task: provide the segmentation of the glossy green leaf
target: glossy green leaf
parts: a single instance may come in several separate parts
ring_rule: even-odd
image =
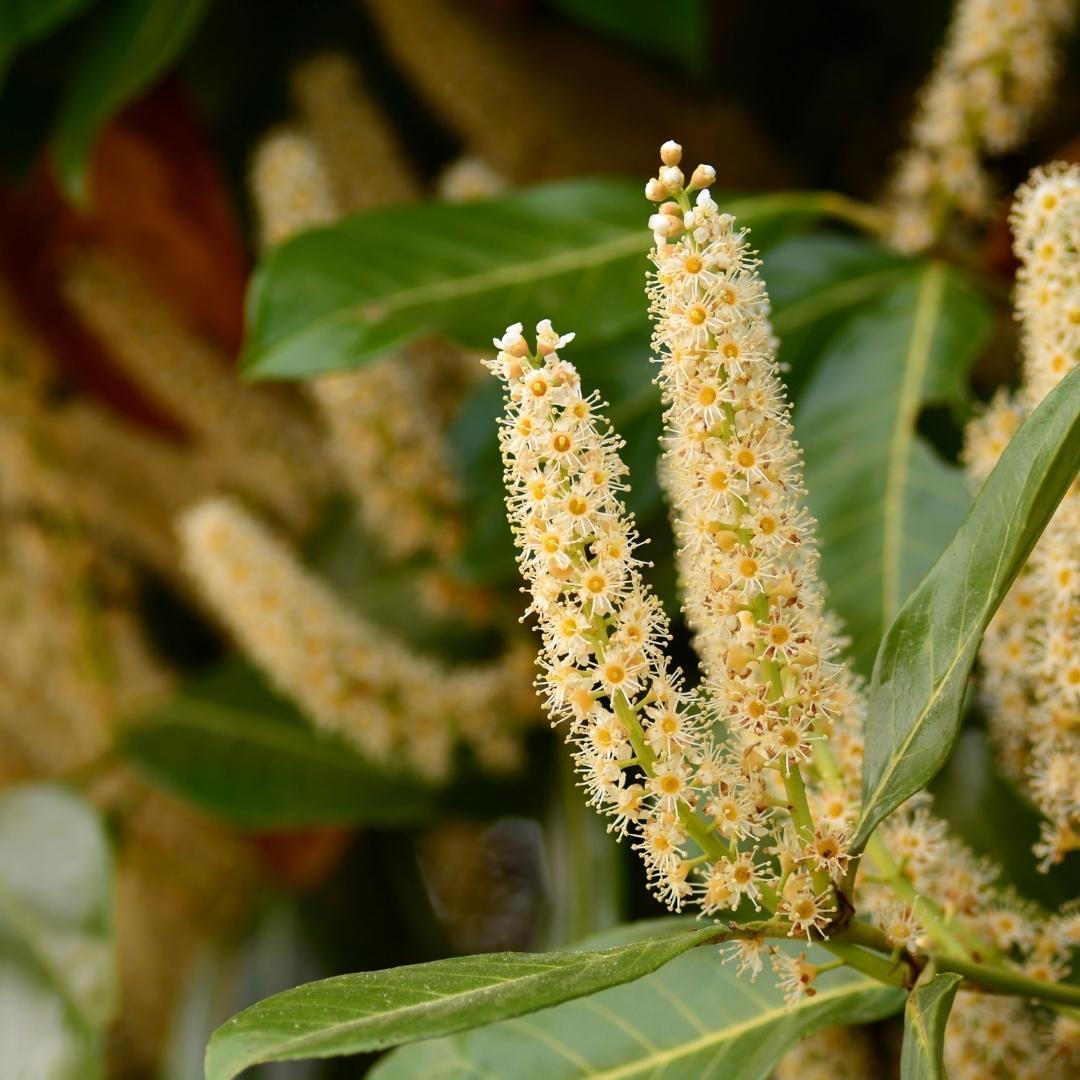
[[[909,996],[905,1009],[904,1032],[901,1061],[901,1080],[945,1080],[946,1075],[943,1060],[943,1054],[946,1024],[955,996],[962,979],[954,973],[940,973],[924,984],[917,986]]]
[[[314,731],[291,704],[272,693],[250,668],[231,663],[209,677],[193,681],[175,697],[133,721],[123,743],[124,753],[154,782],[220,818],[252,828],[284,828],[326,824],[408,825],[427,819],[434,812],[437,792],[414,777],[395,774],[367,763],[343,741]]]
[[[462,957],[378,971],[341,976],[301,986],[268,999],[244,1011],[219,1028],[207,1046],[206,1080],[228,1080],[249,1066],[264,1062],[354,1054],[448,1034],[531,1012],[644,976],[690,949],[708,942],[717,932],[714,926],[635,942],[608,950],[540,954],[504,953]]]
[[[112,858],[104,828],[95,810],[75,794],[54,785],[36,784],[12,789],[0,799],[0,1044],[5,1074],[16,1076],[94,1077],[101,1074],[104,1025],[111,1019],[119,1002],[113,940]]]
[[[942,551],[964,517],[970,499],[960,470],[944,462],[916,430],[921,408],[940,403],[959,409],[967,402],[966,376],[990,329],[987,303],[946,265],[931,263],[909,267],[877,300],[856,312],[826,345],[815,374],[798,403],[795,416],[796,433],[805,453],[805,477],[810,508],[818,521],[823,575],[829,587],[830,606],[844,621],[856,667],[868,675],[879,640],[904,601]]]
[[[709,5],[703,0],[667,0],[662,18],[656,18],[656,6],[649,0],[553,0],[554,7],[590,27],[624,41],[642,51],[674,62],[695,73],[702,73],[706,62],[710,35]]]
[[[753,984],[712,948],[690,951],[645,978],[520,1019],[397,1050],[372,1070],[372,1080],[455,1080],[480,1076],[511,1080],[567,1080],[584,1077],[606,1080],[661,1077],[678,1080],[716,1077],[725,1080],[762,1080],[796,1042],[819,1027],[870,1022],[896,1013],[903,1007],[904,993],[846,969],[820,976],[816,996],[803,998],[788,1010],[768,971]],[[664,925],[678,925],[685,921],[669,919],[627,927],[587,943],[591,947],[613,944]],[[830,956],[814,947],[809,950],[810,959],[828,961]],[[779,947],[797,952],[801,947],[787,942]]]
[[[859,849],[879,822],[906,799],[924,787],[943,765],[957,737],[966,682],[983,632],[1080,467],[1080,370],[1074,370],[1046,397],[1013,438],[952,541],[901,610],[882,641],[874,667],[870,695],[863,774],[863,810],[853,843]]]
[[[550,318],[559,330],[577,332],[580,348],[648,330],[642,291],[651,236],[646,225],[650,211],[640,183],[621,180],[573,180],[538,186],[484,202],[463,204],[428,203],[384,208],[303,233],[275,250],[257,269],[248,297],[249,336],[243,362],[248,373],[257,377],[306,377],[355,366],[433,329],[474,348],[490,349],[492,337],[510,323]],[[796,192],[728,199],[722,204],[753,230],[759,247],[798,225],[830,212],[837,198],[828,194]]]
[[[761,269],[771,299],[771,322],[780,342],[778,358],[786,367],[784,376],[791,399],[796,401],[814,373],[830,338],[841,323],[911,272],[912,262],[860,237],[833,233],[816,233],[789,237],[766,251]]]
[[[85,48],[69,79],[58,115],[52,146],[59,178],[69,196],[81,203],[86,201],[86,167],[93,142],[104,121],[146,87],[177,59],[201,21],[210,0],[117,0],[105,9],[102,19],[88,34]]]

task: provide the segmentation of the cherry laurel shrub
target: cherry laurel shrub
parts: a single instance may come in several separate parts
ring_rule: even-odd
[[[498,429],[510,522],[539,647],[537,688],[550,719],[566,736],[582,796],[607,819],[607,832],[639,853],[651,892],[673,912],[697,915],[598,940],[603,950],[470,957],[343,977],[285,993],[242,1012],[214,1035],[208,1054],[209,1075],[223,1078],[256,1061],[360,1051],[465,1031],[454,1052],[484,1061],[488,1024],[533,1012],[564,1059],[575,1054],[566,1039],[588,1039],[572,1002],[626,983],[600,1010],[626,1008],[622,1029],[649,1027],[640,1001],[661,990],[664,972],[695,963],[703,989],[713,979],[721,1016],[703,1020],[695,1050],[646,1047],[645,1062],[712,1049],[735,1076],[758,1076],[794,1044],[778,1075],[811,1075],[827,1060],[838,1075],[861,1075],[870,1054],[859,1033],[837,1034],[836,1026],[905,1012],[902,1074],[968,1077],[1066,1077],[1080,1067],[1080,990],[1069,980],[1080,915],[1072,904],[1048,912],[1000,883],[1000,869],[957,837],[924,789],[946,760],[959,728],[964,681],[988,622],[982,661],[993,741],[1047,817],[1033,856],[1044,868],[1076,848],[1077,573],[1075,509],[1080,437],[1077,397],[1080,170],[1063,166],[1035,172],[1019,195],[1013,217],[1021,266],[1016,297],[1024,352],[1024,383],[1016,401],[1000,397],[970,424],[964,456],[977,498],[966,522],[886,632],[869,686],[849,667],[841,624],[828,610],[811,516],[759,260],[747,231],[709,192],[716,173],[704,164],[684,175],[681,146],[668,141],[645,195],[655,204],[647,292],[663,418],[659,473],[675,536],[675,570],[702,677],[693,681],[674,664],[668,615],[650,585],[635,519],[625,504],[631,478],[603,402],[568,358],[574,337],[543,319],[528,338],[520,322],[505,329],[486,365],[504,386],[504,410]],[[377,1076],[418,1076],[442,1051],[438,1039],[388,1056]],[[330,1023],[322,1008],[345,1009],[343,1023]],[[776,990],[750,991],[759,978]]]

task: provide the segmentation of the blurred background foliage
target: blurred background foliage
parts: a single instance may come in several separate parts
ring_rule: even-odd
[[[431,565],[388,558],[346,505],[350,481],[304,479],[295,460],[268,455],[238,462],[237,441],[173,399],[124,358],[124,314],[167,303],[174,341],[188,335],[220,360],[230,408],[286,418],[308,442],[319,437],[310,402],[293,385],[248,386],[231,369],[243,350],[249,374],[293,377],[354,366],[432,327],[475,350],[521,311],[579,332],[579,367],[607,398],[635,480],[630,502],[651,542],[652,576],[670,611],[677,610],[667,530],[654,473],[660,404],[652,386],[642,292],[647,208],[640,192],[661,139],[676,135],[694,156],[713,162],[762,250],[833,601],[855,640],[855,666],[867,674],[881,632],[963,518],[968,496],[955,461],[970,402],[1012,375],[1014,333],[1004,306],[1012,270],[1005,216],[950,266],[894,255],[852,228],[849,211],[808,191],[876,199],[949,15],[943,3],[786,5],[681,0],[664,5],[608,0],[356,0],[45,0],[0,6],[0,239],[5,426],[0,482],[8,642],[0,646],[0,1001],[0,1044],[27,1076],[199,1076],[208,1032],[243,1005],[310,978],[476,951],[554,947],[658,911],[641,886],[637,861],[612,843],[574,788],[568,760],[540,724],[527,732],[519,771],[494,778],[465,760],[445,784],[385,771],[340,737],[319,732],[227,644],[180,574],[170,518],[206,487],[240,492],[278,522],[348,607],[448,664],[487,660],[512,639],[519,602],[493,430],[500,397],[495,383],[470,382],[445,423],[445,449],[461,491],[464,534],[444,577],[485,615],[420,616],[417,585]],[[567,183],[465,205],[402,205],[303,235],[261,260],[249,169],[255,145],[298,107],[290,74],[328,48],[350,57],[400,147],[411,181],[375,201],[413,203],[462,153],[479,157],[510,186]],[[1027,896],[1051,906],[1079,891],[1073,866],[1040,876],[1029,869],[1035,814],[996,772],[974,710],[956,756],[936,784],[939,810]],[[1055,108],[1024,153],[996,163],[1005,192],[1036,162],[1080,153],[1080,57],[1074,40]],[[901,400],[914,311],[933,274],[946,276],[915,398]],[[125,309],[90,293],[77,268],[85,252],[135,271]],[[897,475],[888,439],[899,430],[906,477],[899,523],[871,510]],[[393,325],[380,309],[419,285],[450,285],[449,303],[413,302]],[[25,383],[44,365],[49,425],[24,424]],[[325,311],[362,305],[377,313],[338,336],[319,336]],[[509,267],[518,285],[454,291],[461,280],[489,266]],[[279,1066],[267,1075],[356,1075],[356,1062]],[[125,462],[142,459],[143,471],[108,474],[103,429]],[[21,449],[45,440],[49,450],[29,473]],[[559,272],[534,268],[537,252],[551,254]],[[684,631],[674,645],[693,671]]]

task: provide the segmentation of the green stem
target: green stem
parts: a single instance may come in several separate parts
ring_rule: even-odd
[[[909,989],[913,984],[914,974],[909,963],[903,960],[896,961],[865,950],[855,945],[849,945],[834,939],[822,943],[824,948],[853,968],[884,984]]]
[[[623,725],[643,771],[651,778],[656,756],[646,740],[640,722],[623,693],[619,692],[612,698],[615,713]],[[691,807],[680,801],[678,808],[679,818],[688,835],[693,839],[700,849],[712,859],[731,858],[733,853],[730,847],[719,837],[708,831]]]
[[[955,973],[988,991],[1035,999],[1073,1007],[1080,1006],[1080,986],[1063,983],[1055,983],[1039,980],[1010,969],[994,966],[987,966],[956,957],[935,955],[932,959],[938,971]]]
[[[841,933],[834,936],[830,940],[853,945],[860,945],[887,954],[892,952],[892,944],[882,931],[870,923],[853,919]]]
[[[814,826],[807,798],[804,782],[798,765],[793,765],[784,776],[784,780],[791,816],[800,839],[808,845],[814,841]]]
[[[970,944],[960,940],[964,935],[960,927],[952,928],[946,922],[944,914],[934,902],[918,892],[901,870],[878,835],[874,834],[868,842],[867,852],[886,879],[894,894],[909,904],[919,921],[923,923],[930,939],[940,948],[969,959],[972,951]],[[991,951],[987,945],[980,951]]]

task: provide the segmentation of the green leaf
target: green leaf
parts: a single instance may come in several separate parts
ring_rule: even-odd
[[[648,331],[642,291],[651,236],[646,226],[650,210],[640,183],[609,179],[564,181],[518,191],[497,199],[467,204],[425,203],[384,208],[303,233],[276,249],[260,264],[249,292],[245,370],[255,377],[307,377],[358,365],[433,329],[468,346],[490,350],[492,337],[510,323],[551,318],[557,329],[577,332],[580,347]],[[799,225],[830,212],[838,201],[830,194],[794,192],[724,200],[723,206],[755,229],[754,242],[760,247]]]
[[[816,373],[802,395],[795,413],[796,432],[804,451],[809,508],[818,521],[823,575],[829,587],[830,602],[853,640],[852,657],[857,669],[868,675],[879,640],[909,593],[920,581],[962,521],[970,500],[960,470],[944,462],[916,430],[921,408],[942,403],[959,410],[967,403],[967,373],[990,329],[987,303],[948,267],[932,262],[904,270],[876,301],[858,310],[826,344]]]
[[[767,251],[761,270],[767,285],[772,308],[771,322],[780,340],[779,360],[786,365],[785,380],[792,400],[798,401],[801,392],[815,371],[830,337],[854,311],[874,300],[911,271],[912,262],[860,237],[829,233],[818,233],[788,238]]]
[[[927,784],[945,762],[956,739],[967,678],[984,630],[1080,467],[1080,370],[1074,370],[1046,397],[1011,441],[956,535],[889,628],[879,648],[871,682],[863,777],[863,810],[853,843],[859,850],[883,817]]]
[[[711,36],[708,5],[701,0],[669,0],[665,5],[662,18],[656,18],[657,10],[651,0],[553,0],[555,8],[587,25],[620,39],[650,54],[674,61],[693,73],[702,74],[705,68]]]
[[[5,0],[0,6],[0,82],[11,58],[20,48],[42,38],[58,26],[72,18],[88,6],[91,0]]]
[[[436,791],[411,775],[402,775],[368,764],[345,741],[314,731],[291,704],[273,694],[253,670],[233,661],[210,676],[193,681],[175,697],[135,720],[123,741],[123,752],[153,781],[216,816],[246,827],[274,829],[330,824],[410,825],[429,818],[436,807]]]
[[[53,150],[60,183],[72,199],[82,204],[87,200],[86,167],[94,138],[107,119],[157,78],[179,56],[197,28],[210,0],[117,0],[105,10],[102,21],[87,33],[87,44],[69,79],[60,108],[53,139]]]
[[[917,986],[910,995],[905,1009],[904,1032],[901,1060],[901,1080],[945,1080],[943,1054],[946,1024],[951,1007],[962,978],[954,973],[941,973],[925,984]]]
[[[711,927],[636,942],[608,950],[541,954],[503,953],[456,958],[384,970],[340,976],[301,986],[270,998],[242,1012],[220,1028],[209,1041],[206,1062],[206,1080],[228,1080],[249,1066],[265,1062],[353,1054],[443,1035],[541,1009],[646,975],[679,955],[714,938],[718,929]]]
[[[58,786],[37,784],[12,789],[0,799],[0,1000],[0,1037],[6,1075],[81,1077],[101,1075],[102,1029],[117,1010],[118,992],[113,940],[112,859],[105,831],[96,811],[81,798]]]
[[[768,1076],[782,1055],[803,1037],[820,1027],[870,1022],[894,1014],[903,1007],[904,993],[846,969],[821,975],[816,996],[803,998],[789,1010],[767,972],[754,984],[709,948],[689,952],[642,979],[517,1020],[397,1050],[372,1070],[371,1080],[446,1080],[482,1076],[511,1080],[567,1080],[587,1076],[599,1080],[657,1077],[676,1078],[721,1077],[725,1080],[756,1080]],[[664,926],[692,924],[692,920],[666,919],[627,927],[586,943],[593,948],[617,943]],[[828,962],[830,955],[813,946],[807,957],[816,962]],[[800,951],[794,943],[783,943],[783,950]]]

